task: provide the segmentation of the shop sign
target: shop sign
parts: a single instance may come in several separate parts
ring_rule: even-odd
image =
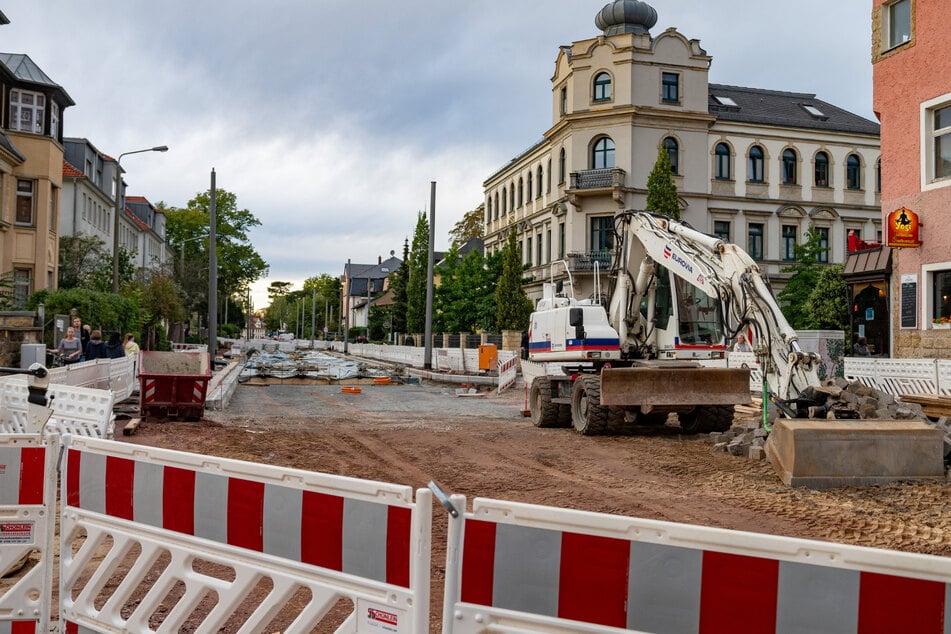
[[[887,246],[896,248],[907,247],[919,247],[921,243],[919,234],[920,226],[918,215],[910,209],[903,207],[890,213],[887,219]]]

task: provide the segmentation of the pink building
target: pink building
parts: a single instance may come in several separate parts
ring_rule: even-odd
[[[951,36],[951,12],[946,0],[873,0],[872,54],[874,86],[874,109],[881,123],[881,195],[885,241],[893,246],[906,245],[893,249],[889,296],[893,357],[951,358],[951,290]],[[917,219],[917,236],[913,235]]]

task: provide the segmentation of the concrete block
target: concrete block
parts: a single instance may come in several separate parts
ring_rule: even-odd
[[[945,477],[943,460],[944,434],[919,420],[852,420],[780,419],[776,424],[765,445],[766,453],[778,475],[787,486],[804,486],[817,489],[845,486],[864,487],[900,480],[933,480]]]
[[[748,458],[754,460],[763,460],[765,457],[765,452],[764,448],[760,446],[753,445],[748,448]]]

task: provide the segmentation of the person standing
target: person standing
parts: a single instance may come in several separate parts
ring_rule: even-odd
[[[81,320],[78,316],[74,316],[72,320],[75,336],[79,338],[81,345],[80,361],[85,360],[84,356],[86,348],[90,339],[90,334],[88,325],[84,326]]]
[[[733,347],[733,352],[753,352],[748,342],[744,333],[738,333],[736,337],[735,343]]]
[[[75,329],[71,326],[66,329],[66,335],[61,339],[57,348],[55,351],[64,356],[64,362],[67,364],[77,363],[80,359],[82,354],[81,341],[75,337]]]
[[[108,358],[105,342],[102,339],[101,330],[91,330],[90,340],[85,349],[85,360],[87,361],[102,358]]]
[[[111,359],[124,357],[126,353],[118,332],[112,332],[108,342],[106,345],[106,351],[107,357]]]
[[[140,350],[138,344],[136,343],[134,334],[128,332],[125,337],[124,349],[127,356],[137,356]]]

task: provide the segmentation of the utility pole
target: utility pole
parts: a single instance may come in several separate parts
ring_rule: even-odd
[[[314,349],[316,317],[316,287],[312,291],[312,298],[311,333],[311,349]]]
[[[425,318],[425,332],[424,369],[432,370],[432,320],[433,302],[434,250],[435,220],[436,181],[431,181],[431,191],[428,253],[426,307]]]
[[[209,283],[208,306],[208,347],[211,367],[210,371],[214,372],[217,347],[217,265],[216,242],[216,175],[214,167],[211,171],[209,217],[210,224],[209,231]]]
[[[344,348],[344,354],[348,354],[349,314],[349,301],[347,301],[345,307],[342,302],[342,311],[345,311],[343,315],[344,319],[344,330],[343,334]],[[348,257],[347,266],[346,282],[342,291],[342,298],[348,300],[349,298],[349,291],[351,283],[351,262]]]

